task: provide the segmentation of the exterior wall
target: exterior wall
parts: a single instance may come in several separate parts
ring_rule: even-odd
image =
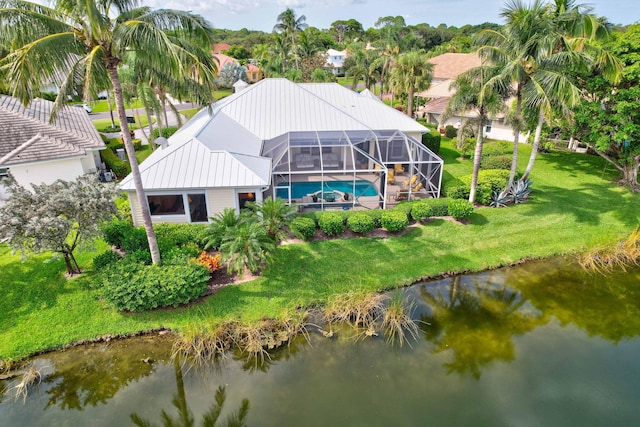
[[[32,188],[30,184],[39,184],[41,183],[50,184],[59,179],[66,180],[74,180],[78,177],[86,173],[82,163],[86,161],[87,157],[83,158],[66,159],[22,165],[16,165],[9,168],[16,181],[27,188]],[[93,157],[89,157],[90,161],[93,162]]]
[[[99,155],[97,151],[93,152],[87,152],[87,156],[82,158],[81,161],[83,171],[85,174],[90,173],[96,173],[98,169],[99,163],[96,163],[95,155]]]
[[[133,224],[134,226],[138,226],[143,225],[143,221],[141,208],[138,202],[135,192],[128,192],[128,196],[131,210],[132,214]]]
[[[485,138],[488,138],[498,140],[503,140],[513,142],[514,136],[512,128],[508,126],[501,120],[494,120],[493,119],[490,132],[485,132]],[[433,121],[443,127],[450,125],[458,128],[462,119],[458,115],[450,118],[443,123],[439,123],[441,115],[433,113],[429,113],[429,118],[435,120]],[[525,142],[528,134],[524,133],[520,133],[519,140],[521,142]]]
[[[238,209],[238,203],[235,189],[231,188],[220,188],[216,189],[207,189],[207,208],[209,217],[213,216],[219,213],[222,213],[225,208],[229,208]]]

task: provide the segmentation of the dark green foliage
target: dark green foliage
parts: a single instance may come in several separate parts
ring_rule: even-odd
[[[54,102],[57,96],[54,92],[40,92],[37,96],[48,101]]]
[[[392,210],[394,211],[404,213],[409,219],[411,215],[411,212],[414,202],[405,201],[400,203]]]
[[[304,240],[310,240],[314,236],[316,229],[316,225],[315,220],[309,217],[297,217],[292,220],[289,227],[295,236]]]
[[[126,233],[129,233],[133,226],[126,221],[116,219],[104,224],[101,228],[103,238],[107,244],[120,248],[123,240]]]
[[[381,224],[383,228],[390,232],[399,232],[405,230],[409,224],[409,220],[407,216],[404,212],[394,210],[392,211],[385,211],[381,218]]]
[[[441,134],[435,131],[431,131],[422,135],[422,143],[433,152],[436,154],[438,154],[440,150],[441,138]]]
[[[513,151],[513,143],[506,141],[488,141],[483,144],[483,157],[488,156],[509,155],[510,158]]]
[[[365,213],[360,213],[360,212],[350,216],[347,220],[347,225],[350,230],[356,233],[362,234],[366,234],[374,229],[374,220],[370,216]]]
[[[117,177],[122,178],[129,174],[131,171],[129,163],[120,159],[112,150],[108,148],[99,152],[108,170],[112,170],[116,175]]]
[[[222,243],[222,239],[229,229],[237,226],[240,221],[240,217],[236,213],[235,209],[229,208],[225,208],[222,212],[217,214],[213,217],[210,217],[211,222],[207,227],[205,235],[204,246],[205,249],[218,249]]]
[[[154,225],[155,232],[158,239],[162,238],[170,241],[174,245],[182,247],[186,245],[193,244],[200,249],[204,248],[207,237],[207,224],[170,224],[162,223]]]
[[[124,259],[125,263],[130,264],[141,264],[148,265],[152,264],[152,260],[151,255],[149,250],[140,249],[129,253],[127,253]]]
[[[445,130],[444,135],[448,138],[455,138],[457,135],[457,130],[454,126],[450,125],[445,126]]]
[[[448,187],[446,191],[446,197],[454,199],[468,199],[469,197],[470,190],[469,186],[465,185],[456,185],[458,186]]]
[[[458,220],[466,220],[470,217],[474,210],[473,206],[468,200],[454,199],[450,199],[448,207],[449,215]]]
[[[433,216],[433,210],[429,204],[425,203],[421,201],[421,202],[413,204],[412,208],[411,213],[412,218],[416,221],[422,221],[427,219]]]
[[[448,205],[448,200],[445,198],[438,198],[436,199],[428,199],[422,202],[428,204],[431,208],[434,216],[449,216]]]
[[[509,170],[499,170],[480,170],[478,174],[478,180],[476,190],[476,195],[475,200],[482,205],[490,205],[493,193],[501,191],[507,185],[509,174]],[[465,175],[460,178],[461,185],[448,187],[446,193],[448,198],[468,200],[470,191],[472,175]]]
[[[339,214],[335,212],[322,212],[319,217],[318,224],[321,230],[326,234],[330,236],[334,236],[342,234],[344,232],[345,228],[343,217]]]
[[[168,138],[174,134],[178,129],[179,128],[175,127],[170,126],[162,129],[162,137],[167,138]],[[158,128],[154,128],[153,132],[154,138],[156,138],[157,139],[160,135]]]
[[[93,261],[94,269],[97,271],[101,270],[107,266],[112,265],[123,258],[117,253],[111,250],[108,250],[94,257]]]
[[[187,303],[196,299],[205,291],[210,274],[206,268],[193,262],[182,265],[146,265],[135,263],[116,263],[105,269],[100,276],[101,292],[102,297],[120,311],[141,311],[153,309],[158,307],[175,306]]]
[[[481,169],[500,169],[509,170],[511,166],[512,160],[512,156],[508,155],[493,155],[487,156],[483,155],[481,161]]]
[[[104,238],[107,243],[120,249],[128,253],[134,252],[138,250],[144,250],[148,251],[148,243],[146,233],[143,227],[134,228],[129,222],[118,220],[114,220],[102,226],[102,233]]]
[[[135,151],[138,151],[142,149],[142,141],[139,139],[135,139],[131,141],[133,142],[132,143]]]

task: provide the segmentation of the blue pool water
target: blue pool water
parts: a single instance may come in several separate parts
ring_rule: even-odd
[[[352,194],[354,194],[353,181],[329,181],[324,183],[324,189],[321,182],[291,182],[291,198],[298,199],[309,194],[322,190],[326,192],[330,192],[334,190]],[[377,189],[369,181],[363,180],[357,180],[355,183],[355,193],[356,197],[365,196],[377,196]],[[276,197],[286,199],[287,195],[286,190],[282,189],[277,189]]]

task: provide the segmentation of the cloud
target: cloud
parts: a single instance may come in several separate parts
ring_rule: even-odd
[[[281,7],[290,8],[303,8],[307,6],[308,2],[304,0],[278,0],[277,4]]]

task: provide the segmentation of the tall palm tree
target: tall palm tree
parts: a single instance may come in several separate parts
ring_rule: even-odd
[[[508,186],[512,185],[515,178],[517,166],[519,136],[523,126],[523,108],[534,109],[539,115],[540,128],[544,117],[548,117],[553,108],[560,106],[567,111],[580,100],[579,89],[572,82],[568,72],[594,63],[594,57],[586,50],[587,40],[583,37],[572,39],[563,31],[570,29],[575,32],[582,28],[585,34],[600,34],[599,29],[592,33],[587,23],[592,21],[582,19],[581,24],[575,19],[573,24],[567,24],[569,18],[575,18],[575,11],[562,13],[564,5],[558,7],[559,15],[550,12],[551,8],[541,0],[535,0],[530,6],[519,0],[510,0],[501,14],[508,22],[499,30],[484,30],[479,33],[475,43],[482,45],[478,51],[484,61],[499,66],[501,71],[494,81],[509,79],[514,86],[515,108],[513,123],[514,135],[514,150]],[[596,62],[614,74],[617,67],[612,56],[603,54]],[[527,172],[530,172],[537,149],[536,146]],[[573,4],[573,1],[561,1],[557,3]]]
[[[378,81],[380,77],[379,66],[376,60],[378,56],[376,52],[371,50],[366,50],[360,49],[353,54],[354,65],[350,67],[346,74],[349,77],[353,77],[351,89],[355,90],[360,80],[363,80],[366,88],[369,89]]]
[[[392,67],[400,51],[398,45],[385,45],[384,48],[379,50],[378,56],[374,62],[374,66],[380,69],[380,97],[382,100],[383,93],[387,87],[387,82],[386,78]]]
[[[291,42],[292,51],[296,52],[296,33],[305,29],[309,26],[306,23],[306,17],[303,15],[296,17],[295,11],[288,7],[285,11],[278,15],[277,19],[277,23],[274,27],[273,31],[283,33],[289,37]],[[300,68],[296,57],[296,69]]]
[[[0,0],[0,44],[18,47],[2,61],[12,93],[26,105],[34,98],[42,85],[48,81],[57,81],[61,87],[52,111],[52,120],[67,101],[67,96],[72,95],[75,87],[81,83],[84,99],[93,99],[99,91],[112,88],[133,178],[153,261],[159,264],[160,256],[133,146],[130,138],[118,69],[127,51],[136,51],[138,59],[151,69],[161,69],[176,75],[186,70],[191,75],[197,75],[200,82],[213,81],[216,75],[213,60],[197,52],[198,48],[187,39],[198,39],[209,44],[209,25],[202,17],[186,12],[166,9],[154,11],[148,7],[138,7],[137,0],[58,0],[53,8],[21,0]]]
[[[472,204],[475,200],[478,175],[480,167],[484,137],[484,129],[490,117],[495,115],[505,109],[505,101],[510,91],[507,84],[495,84],[491,87],[486,86],[487,81],[499,72],[496,68],[485,66],[479,66],[459,75],[450,87],[456,91],[449,101],[443,115],[443,122],[453,114],[474,111],[476,116],[474,122],[477,127],[473,171],[469,199]]]
[[[413,117],[413,99],[415,92],[425,90],[430,86],[433,74],[434,65],[429,62],[426,54],[422,51],[412,51],[399,55],[391,70],[390,81],[390,85],[393,90],[408,94],[407,113],[410,117]]]

